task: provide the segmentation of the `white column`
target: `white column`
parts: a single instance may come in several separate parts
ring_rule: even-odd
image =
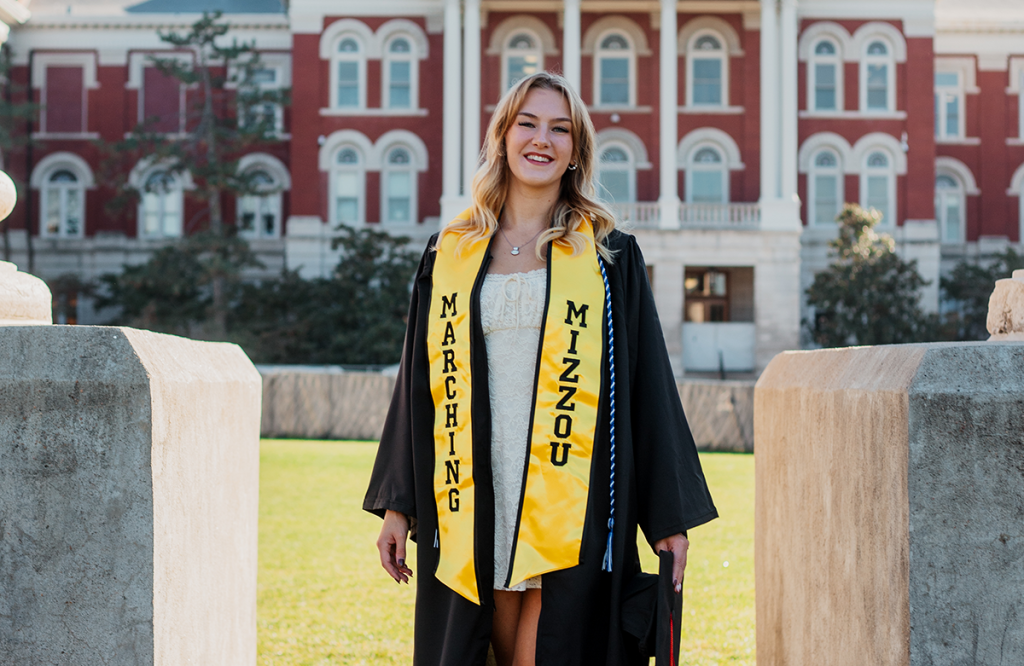
[[[581,90],[581,0],[564,0],[563,27],[563,74],[578,94]]]
[[[480,41],[481,23],[481,14],[480,0],[465,0],[464,13],[464,35],[463,120],[463,199],[469,202],[471,198],[471,183],[479,162],[481,121],[481,45]]]
[[[445,0],[444,19],[443,96],[443,132],[441,224],[445,224],[463,211],[460,207],[461,153],[461,59],[460,4],[459,0]]]
[[[780,168],[779,153],[780,142],[779,109],[780,72],[779,68],[777,0],[761,0],[760,60],[760,200],[762,204],[777,200],[780,194],[779,183],[779,172]]]
[[[660,98],[659,102],[660,124],[659,140],[660,144],[660,185],[659,190],[660,228],[678,228],[679,224],[678,173],[676,157],[678,138],[678,111],[677,70],[678,64],[677,41],[677,15],[676,0],[660,0],[661,15],[660,38]]]
[[[781,82],[780,92],[781,96],[780,194],[784,202],[799,204],[797,189],[797,162],[798,146],[797,125],[798,121],[797,62],[797,0],[781,0],[780,36]]]

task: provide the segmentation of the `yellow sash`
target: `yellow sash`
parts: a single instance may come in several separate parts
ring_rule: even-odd
[[[574,257],[570,246],[556,243],[549,247],[549,288],[542,333],[525,480],[510,572],[505,585],[513,586],[528,578],[579,564],[602,382],[604,346],[604,289],[590,223],[586,221],[578,228],[590,240],[585,251]],[[445,234],[435,260],[428,326],[428,353],[432,399],[435,407],[434,443],[435,447],[434,491],[438,517],[439,564],[435,575],[442,583],[472,602],[480,604],[474,561],[474,491],[472,457],[470,346],[470,296],[489,244],[480,240],[454,258],[457,234]]]

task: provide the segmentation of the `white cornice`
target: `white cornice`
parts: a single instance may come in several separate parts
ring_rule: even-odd
[[[900,20],[903,24],[903,32],[908,37],[929,37],[935,35],[935,0],[800,0],[797,11],[800,18],[816,18],[842,20]]]
[[[18,28],[19,31],[32,30],[84,30],[109,28],[138,30],[169,29],[187,29],[202,18],[202,14],[184,14],[126,14],[114,16],[68,15],[35,15],[30,22]],[[222,18],[234,29],[289,29],[288,16],[281,14],[228,14]],[[11,0],[0,0],[1,3]]]

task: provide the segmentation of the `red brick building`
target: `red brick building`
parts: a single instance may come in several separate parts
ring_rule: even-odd
[[[88,278],[140,259],[168,238],[188,232],[202,215],[188,195],[187,177],[120,217],[107,215],[94,138],[117,139],[143,118],[156,115],[175,133],[189,94],[148,66],[146,55],[166,50],[155,31],[187,28],[200,8],[223,8],[239,39],[254,39],[267,64],[265,85],[291,88],[292,106],[282,111],[279,141],[247,157],[241,167],[265,174],[269,194],[223,203],[273,271],[285,266],[320,275],[333,266],[329,237],[336,224],[374,225],[421,241],[463,208],[490,112],[512,79],[542,68],[564,72],[590,107],[599,139],[599,186],[638,238],[647,257],[673,361],[679,371],[760,371],[777,351],[800,346],[801,292],[827,261],[827,241],[835,236],[834,216],[845,200],[882,210],[884,228],[932,283],[922,296],[927,309],[939,308],[938,275],[957,261],[1021,243],[1024,196],[1024,5],[1006,0],[621,0],[612,3],[589,0],[383,0],[373,3],[292,0],[285,12],[277,0],[149,0],[145,2],[33,0],[22,17],[9,17],[14,82],[30,88],[44,109],[32,129],[41,147],[9,156],[4,168],[32,186],[11,218],[13,259],[23,265],[28,233],[34,241],[37,272],[49,278],[71,271]],[[159,164],[139,163],[132,177],[139,183],[159,173]],[[80,320],[93,317],[85,302]]]

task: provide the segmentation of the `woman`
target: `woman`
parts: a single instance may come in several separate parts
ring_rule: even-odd
[[[583,102],[562,77],[542,72],[519,81],[500,101],[487,131],[486,161],[473,180],[473,206],[432,239],[416,275],[403,361],[363,508],[385,518],[378,544],[383,568],[397,581],[407,583],[412,571],[405,561],[407,533],[417,540],[418,577],[415,628],[415,663],[460,666],[483,664],[491,645],[499,666],[647,663],[624,630],[620,612],[631,581],[640,570],[635,538],[638,523],[654,550],[674,553],[674,584],[681,584],[687,550],[686,530],[716,517],[675,386],[642,257],[634,239],[614,229],[614,216],[594,198],[595,133]]]

